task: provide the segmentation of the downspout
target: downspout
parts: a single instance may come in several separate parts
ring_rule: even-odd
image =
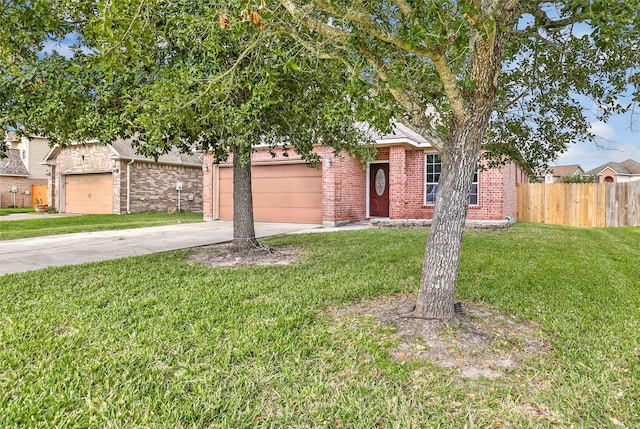
[[[126,204],[126,208],[127,214],[131,214],[130,207],[130,193],[131,195],[130,188],[130,178],[131,180],[130,166],[134,163],[135,159],[131,159],[131,160],[127,165],[127,183],[126,190],[127,188]]]

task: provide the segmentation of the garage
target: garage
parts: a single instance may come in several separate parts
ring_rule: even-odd
[[[322,224],[322,182],[320,169],[312,168],[302,163],[297,164],[261,165],[252,167],[252,183],[254,210],[254,220],[264,222],[284,222]],[[219,218],[223,220],[233,220],[233,169],[229,167],[220,167],[218,179],[219,188]]]
[[[93,174],[76,174],[64,176],[64,186],[65,192],[64,211],[68,213],[97,214],[109,214],[113,213],[113,177],[112,173],[97,173]]]

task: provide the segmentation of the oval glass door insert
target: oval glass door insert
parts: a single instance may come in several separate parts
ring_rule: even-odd
[[[376,173],[375,178],[375,188],[376,194],[381,197],[384,193],[386,186],[386,178],[383,169],[379,169]]]

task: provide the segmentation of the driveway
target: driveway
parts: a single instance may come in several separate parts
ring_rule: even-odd
[[[232,241],[232,222],[216,221],[211,222],[180,224],[134,229],[80,233],[12,240],[0,241],[0,275],[21,272],[55,266],[70,265],[154,253]],[[267,223],[259,222],[255,224],[257,238],[289,233],[311,231],[321,229],[321,225],[281,223]]]

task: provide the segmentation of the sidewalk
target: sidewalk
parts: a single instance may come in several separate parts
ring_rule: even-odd
[[[35,219],[63,217],[82,216],[81,214],[59,213],[43,213],[39,214],[33,213],[13,213],[8,215],[0,216],[0,221],[24,220],[29,219]]]
[[[69,265],[182,249],[232,241],[233,235],[232,222],[223,221],[180,224],[134,229],[80,233],[0,241],[0,275],[21,272],[55,266]],[[309,224],[273,223],[257,222],[255,225],[257,238],[297,232],[326,232],[343,228],[323,228],[319,225]]]

